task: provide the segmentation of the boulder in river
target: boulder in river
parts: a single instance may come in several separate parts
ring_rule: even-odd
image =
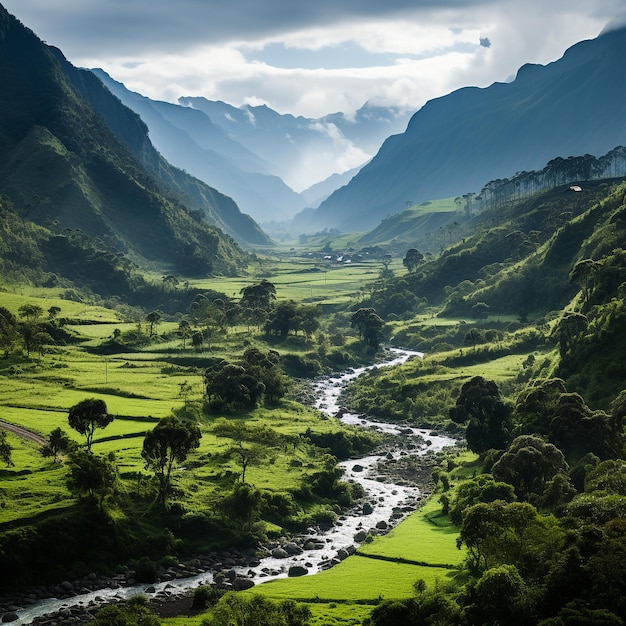
[[[288,573],[288,577],[297,577],[307,575],[308,571],[307,567],[300,565],[294,565],[289,568]]]
[[[274,548],[271,552],[272,557],[279,559],[287,558],[289,555],[287,551],[284,548],[280,547],[276,547],[278,548]]]
[[[232,582],[232,590],[238,591],[242,591],[254,587],[255,585],[254,581],[248,578],[238,577]]]

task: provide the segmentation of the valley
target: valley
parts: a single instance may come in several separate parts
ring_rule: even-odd
[[[409,118],[395,108],[365,104],[351,116],[338,113],[314,119],[278,113],[265,105],[233,106],[201,97],[181,96],[177,104],[148,99],[99,70],[79,69],[0,7],[0,253],[0,620],[13,623],[169,626],[393,626],[400,624],[576,626],[625,623],[626,483],[626,155],[621,112],[625,28],[615,28],[575,45],[550,65],[524,65],[512,80],[481,89],[468,87],[428,102]],[[296,193],[317,177],[347,153],[354,168]]]

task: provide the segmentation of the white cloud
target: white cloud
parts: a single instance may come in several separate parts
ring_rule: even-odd
[[[556,59],[575,41],[596,36],[608,21],[623,12],[623,0],[477,0],[462,2],[458,0],[367,0],[357,3],[346,0],[319,0],[314,3],[294,3],[290,0],[229,0],[180,0],[175,3],[164,0],[54,0],[4,0],[4,5],[50,43],[61,48],[73,63],[87,67],[100,67],[132,89],[151,97],[175,102],[181,95],[198,95],[235,104],[263,102],[279,111],[316,117],[341,110],[349,113],[368,100],[417,108],[427,100],[468,84],[483,86],[511,76],[525,62],[545,63]],[[337,52],[333,68],[295,67],[261,62],[263,47],[279,43],[288,55],[290,51]],[[353,53],[363,52],[359,67],[342,66],[341,44],[349,44]],[[491,41],[491,47],[480,46],[481,41]]]

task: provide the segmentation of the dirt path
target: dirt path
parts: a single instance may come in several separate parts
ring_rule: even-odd
[[[11,424],[0,421],[0,428],[5,430],[25,439],[32,441],[37,444],[43,446],[47,445],[48,441],[43,437],[33,432],[21,427]]]

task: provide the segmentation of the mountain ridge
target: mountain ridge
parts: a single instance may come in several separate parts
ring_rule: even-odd
[[[241,214],[234,202],[165,162],[150,143],[145,125],[106,90],[94,76],[70,65],[60,51],[41,42],[35,34],[13,17],[0,4],[0,75],[3,85],[3,96],[0,101],[0,193],[9,199],[22,218],[61,231],[81,231],[135,257],[186,268],[193,272],[232,272],[244,262],[245,255],[226,231],[243,241],[247,237],[267,243],[267,237],[249,217]],[[109,116],[107,122],[100,111]]]
[[[560,59],[544,66],[528,64],[521,67],[512,83],[494,83],[487,88],[465,87],[429,101],[413,115],[404,133],[389,137],[372,160],[344,187],[339,189],[323,202],[313,216],[313,226],[327,225],[349,231],[357,220],[360,227],[373,227],[389,213],[399,212],[406,201],[418,202],[459,195],[471,191],[478,191],[488,180],[508,176],[521,169],[535,169],[558,155],[591,153],[599,155],[626,141],[626,127],[619,104],[626,96],[626,88],[620,78],[626,55],[626,29],[618,29],[579,43],[568,49]]]

